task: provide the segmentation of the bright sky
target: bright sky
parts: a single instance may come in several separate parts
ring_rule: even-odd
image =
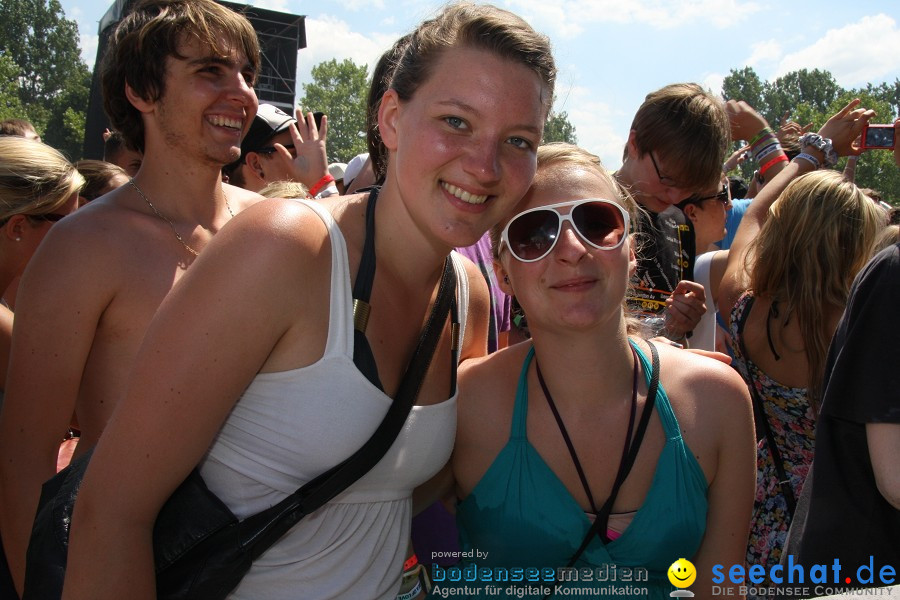
[[[900,75],[900,4],[895,0],[820,0],[814,3],[765,0],[496,0],[496,4],[521,15],[534,27],[551,38],[559,71],[556,110],[568,112],[580,145],[600,156],[608,168],[618,168],[632,116],[648,92],[673,82],[694,81],[720,93],[722,78],[731,70],[751,65],[762,78],[770,81],[787,72],[803,68],[829,69],[841,87],[850,88],[895,81]],[[302,96],[301,83],[308,82],[311,67],[325,60],[350,58],[358,64],[367,64],[371,70],[383,51],[444,3],[433,0],[355,0],[306,2],[299,0],[255,0],[251,5],[306,16],[307,48],[299,51],[297,96]],[[112,0],[60,0],[68,18],[78,21],[84,59],[92,68],[96,56],[98,23]],[[893,115],[879,115],[880,122],[891,122]]]

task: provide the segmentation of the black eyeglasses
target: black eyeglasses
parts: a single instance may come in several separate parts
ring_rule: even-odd
[[[677,182],[672,178],[661,174],[659,168],[655,159],[652,151],[648,152],[648,153],[657,175],[660,183],[663,185],[670,187],[679,187]]]
[[[267,146],[255,151],[259,154],[266,155],[272,154],[276,152],[276,148],[273,146]],[[288,144],[282,144],[288,151],[294,154],[295,146],[292,142]]]
[[[692,196],[685,201],[687,203],[691,203],[695,204],[707,200],[715,199],[727,206],[730,201],[729,189],[727,185],[723,185],[722,189],[717,194],[701,197],[696,197]]]

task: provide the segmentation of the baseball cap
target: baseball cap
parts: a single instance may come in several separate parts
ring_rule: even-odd
[[[242,159],[248,152],[255,152],[264,147],[271,138],[287,129],[296,120],[276,106],[269,104],[260,104],[257,113],[251,126],[241,145],[241,155]]]
[[[344,171],[344,179],[345,185],[349,185],[359,174],[364,166],[369,157],[369,153],[361,153],[352,158],[347,165]]]
[[[344,163],[336,162],[328,165],[328,172],[336,181],[340,181],[344,179],[345,173],[347,166],[348,165]]]

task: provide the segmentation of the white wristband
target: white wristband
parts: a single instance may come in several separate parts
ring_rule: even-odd
[[[793,160],[801,159],[805,160],[813,165],[814,169],[820,169],[820,164],[819,160],[815,157],[807,153],[799,153]]]

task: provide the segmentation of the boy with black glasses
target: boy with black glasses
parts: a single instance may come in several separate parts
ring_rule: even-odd
[[[730,140],[730,124],[722,102],[697,84],[671,84],[648,95],[634,117],[621,168],[615,175],[618,181],[628,190],[643,209],[638,225],[641,237],[638,247],[638,265],[628,298],[629,306],[645,319],[654,332],[682,342],[698,323],[704,311],[704,294],[702,286],[692,281],[696,251],[694,239],[682,212],[673,206],[688,198],[712,196],[719,192],[722,167]]]

